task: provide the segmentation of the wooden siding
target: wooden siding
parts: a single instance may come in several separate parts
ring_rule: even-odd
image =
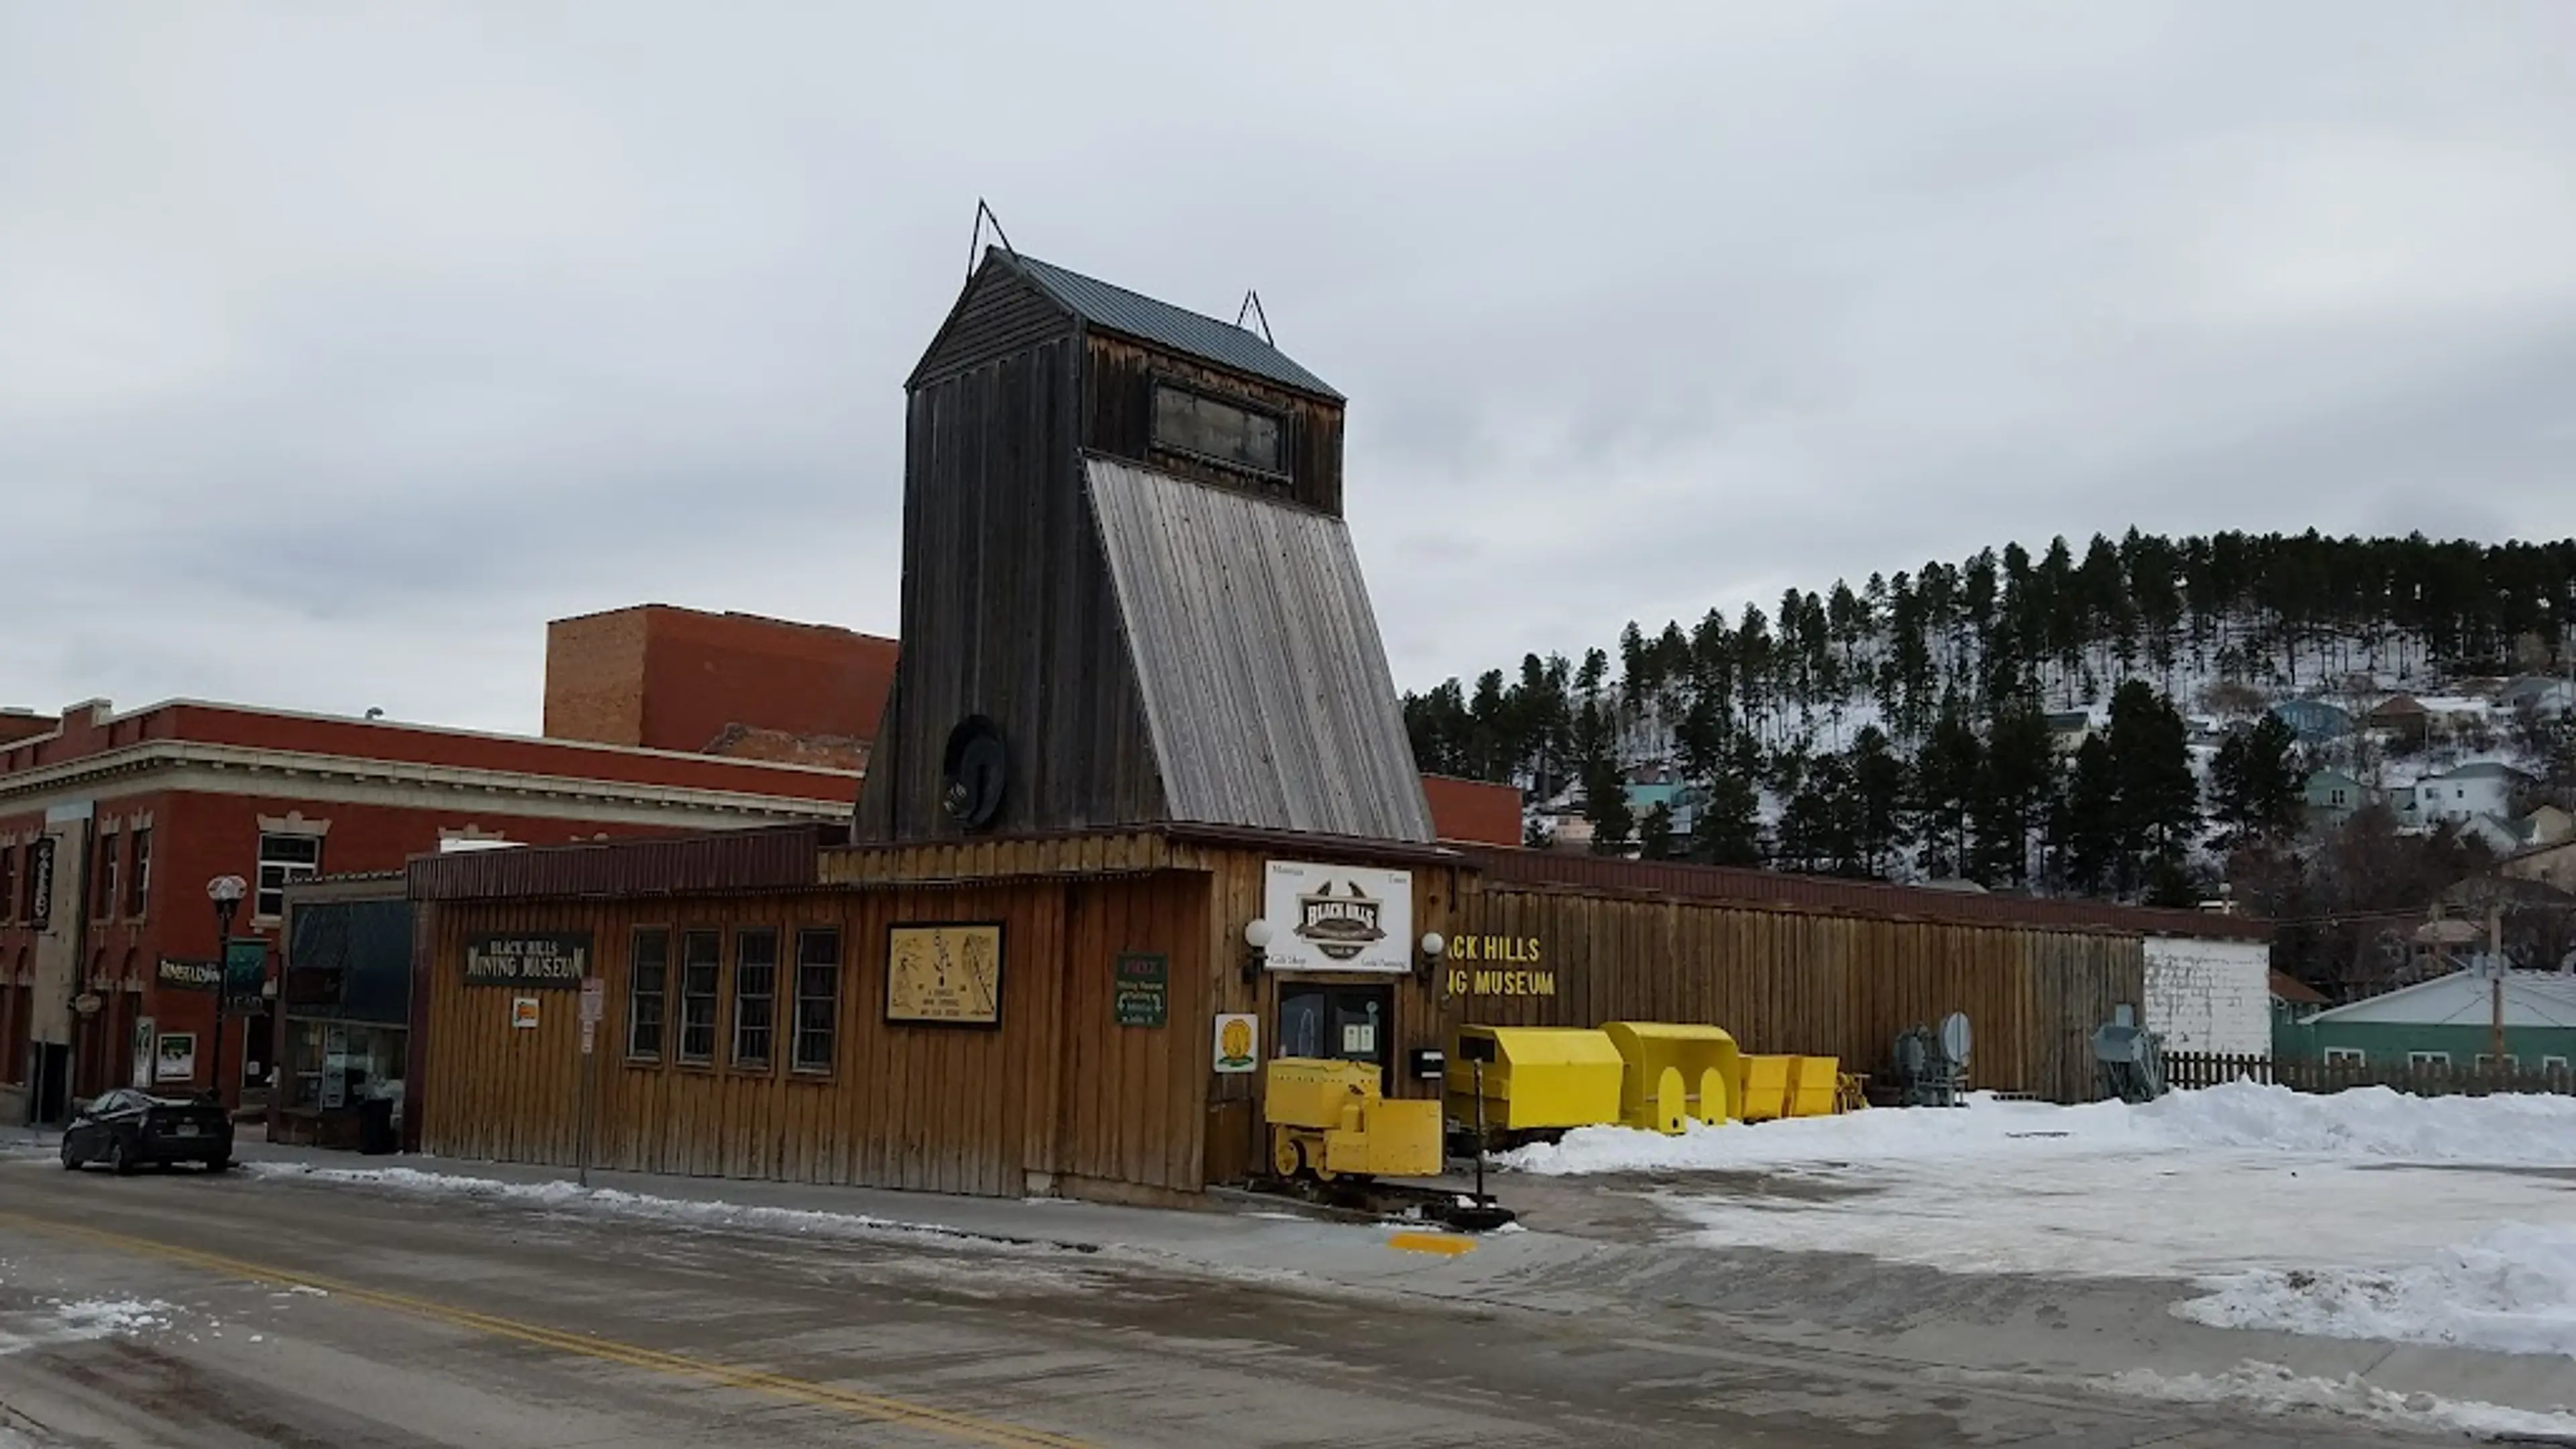
[[[1115,588],[1170,815],[1179,820],[1414,842],[1432,839],[1430,818],[1380,637],[1347,528],[1336,518],[1096,457],[1086,463],[1090,497]]]
[[[608,1003],[598,1042],[593,1165],[607,1169],[872,1186],[1004,1196],[1053,1190],[1189,1193],[1201,1188],[1208,990],[1205,874],[1169,872],[1142,878],[807,891],[750,896],[439,905],[427,939],[427,1033],[434,1055],[421,1105],[426,1151],[457,1158],[572,1165],[577,1155],[579,1072],[576,993],[543,991],[536,1029],[510,1026],[512,991],[462,985],[463,941],[480,932],[590,931]],[[1005,934],[999,1026],[892,1026],[883,1021],[887,928],[896,922],[1000,920]],[[841,931],[843,959],[835,1060],[829,1075],[788,1069],[795,933],[817,926]],[[736,931],[767,927],[780,931],[779,1032],[771,1067],[746,1072],[728,1067]],[[713,1066],[676,1065],[678,933],[719,929],[725,944]],[[639,925],[672,931],[673,995],[663,1061],[638,1065],[625,1059],[631,942]],[[1169,1023],[1160,1029],[1115,1026],[1110,1005],[1115,957],[1132,950],[1169,957]]]
[[[1020,352],[1075,331],[1075,317],[999,259],[990,258],[978,269],[906,383],[910,388]]]
[[[923,386],[909,398],[901,655],[886,716],[861,793],[854,836],[864,840],[960,838],[965,832],[940,808],[941,755],[951,728],[971,713],[994,719],[1006,745],[1010,778],[995,833],[1084,828],[1158,819],[1165,812],[1123,637],[1083,490],[1075,434],[1076,356],[1072,340],[1060,338]]]
[[[1454,1020],[1497,1024],[1590,1026],[1617,1019],[1699,1022],[1724,1027],[1750,1052],[1838,1055],[1849,1071],[1882,1072],[1898,1032],[1964,1010],[1975,1028],[1974,1085],[2071,1102],[2095,1095],[2088,1036],[2119,1004],[2143,1004],[2143,942],[2134,935],[1857,917],[1814,911],[1605,896],[1558,889],[1495,888],[1488,883],[1470,896],[1460,918],[1465,935],[1537,942],[1533,964],[1452,962],[1456,970],[1539,969],[1553,977],[1552,996],[1466,995],[1450,1003]]]
[[[1084,381],[1084,446],[1181,476],[1280,498],[1339,517],[1343,514],[1343,407],[1121,337],[1090,331],[1085,339],[1088,370]],[[1158,376],[1215,396],[1247,403],[1282,417],[1286,425],[1287,480],[1270,480],[1152,444],[1153,383]]]

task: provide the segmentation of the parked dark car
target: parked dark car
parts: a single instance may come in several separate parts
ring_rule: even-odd
[[[67,1170],[100,1161],[122,1176],[147,1163],[200,1162],[210,1171],[223,1171],[231,1165],[235,1133],[226,1113],[213,1100],[158,1097],[131,1089],[110,1092],[90,1103],[63,1131],[60,1160]]]

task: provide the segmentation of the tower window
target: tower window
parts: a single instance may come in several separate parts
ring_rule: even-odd
[[[1270,476],[1286,476],[1283,419],[1169,383],[1157,382],[1153,390],[1152,440],[1154,445],[1227,466]]]

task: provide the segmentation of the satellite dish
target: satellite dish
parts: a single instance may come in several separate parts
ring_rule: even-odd
[[[991,824],[1002,804],[1007,782],[1007,755],[997,727],[988,717],[970,714],[951,730],[943,755],[942,805],[949,815],[970,831]]]
[[[1972,1045],[1972,1034],[1969,1020],[1964,1013],[1954,1011],[1942,1020],[1939,1030],[1939,1036],[1944,1054],[1953,1062],[1968,1061]]]

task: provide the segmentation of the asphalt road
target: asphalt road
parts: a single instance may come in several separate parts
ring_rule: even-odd
[[[978,1444],[1329,1445],[2160,1446],[2164,1449],[2400,1443],[2345,1423],[2230,1419],[2217,1411],[1937,1381],[1899,1359],[1769,1352],[1685,1311],[1555,1314],[1360,1292],[1311,1292],[1258,1273],[1167,1272],[1107,1255],[906,1238],[852,1242],[620,1220],[529,1207],[243,1176],[72,1174],[26,1156],[0,1160],[0,1444],[364,1449],[456,1446]]]

